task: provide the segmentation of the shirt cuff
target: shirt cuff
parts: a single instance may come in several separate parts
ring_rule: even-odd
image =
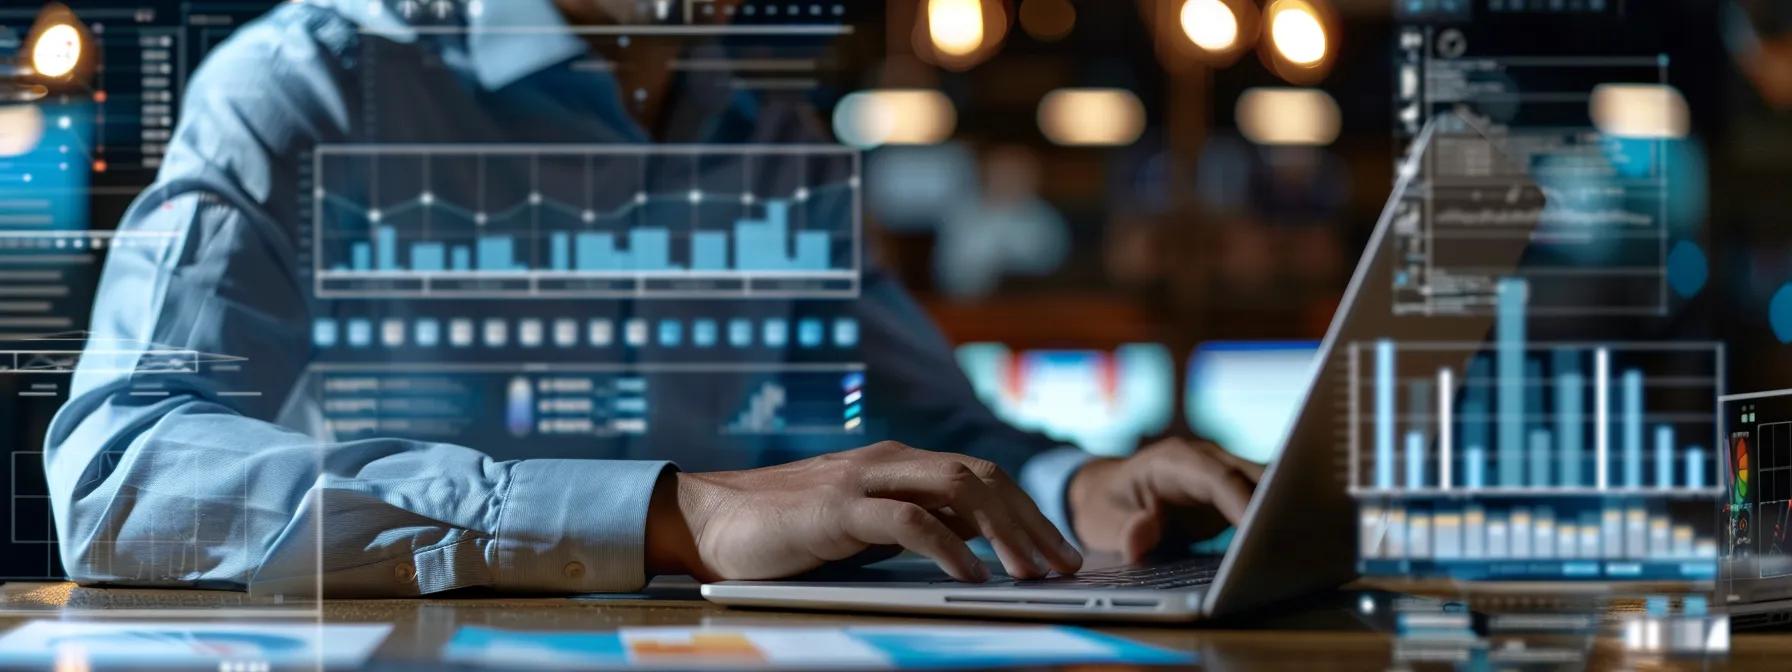
[[[657,461],[543,460],[521,460],[512,468],[493,550],[494,588],[507,591],[569,593],[636,591],[646,584],[644,555],[647,513],[655,485],[670,463]]]
[[[1071,479],[1078,470],[1095,456],[1076,448],[1063,447],[1037,455],[1023,465],[1020,476],[1021,485],[1034,500],[1043,514],[1055,525],[1067,539],[1080,546],[1070,519],[1068,488]]]

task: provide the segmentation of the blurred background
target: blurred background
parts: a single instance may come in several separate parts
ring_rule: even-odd
[[[878,224],[882,259],[918,294],[953,342],[968,344],[961,357],[995,407],[1025,423],[1071,422],[1132,394],[1158,398],[1164,413],[1136,416],[1120,435],[1193,432],[1241,443],[1251,431],[1272,441],[1280,433],[1239,409],[1268,409],[1251,395],[1298,396],[1301,353],[1321,336],[1393,182],[1394,163],[1416,126],[1410,51],[1427,63],[1489,55],[1648,56],[1659,59],[1663,96],[1627,99],[1613,108],[1665,127],[1642,132],[1665,146],[1668,272],[1678,281],[1661,338],[1715,338],[1730,344],[1732,390],[1776,389],[1792,383],[1786,283],[1792,276],[1792,195],[1792,2],[1623,2],[1619,0],[1343,0],[1321,1],[1140,0],[1135,2],[932,0],[888,4],[881,50],[865,55],[867,75],[833,112],[841,140],[867,148],[868,216]],[[1471,81],[1468,86],[1522,92],[1573,87],[1534,73],[1523,81]],[[1582,126],[1594,121],[1609,139],[1626,137],[1622,119],[1599,119],[1576,103]],[[1423,90],[1437,88],[1433,69],[1419,69]],[[1240,361],[1243,380],[1220,380]]]
[[[1169,435],[1212,437],[1255,459],[1268,459],[1311,371],[1313,353],[1393,184],[1395,165],[1415,127],[1409,89],[1434,74],[1410,63],[1478,54],[1661,54],[1659,96],[1619,101],[1617,118],[1581,120],[1621,139],[1628,110],[1672,151],[1670,208],[1674,311],[1661,336],[1716,339],[1729,343],[1732,392],[1787,387],[1792,378],[1792,62],[1792,1],[1734,0],[894,0],[829,4],[828,19],[852,24],[853,36],[826,44],[816,79],[793,78],[787,94],[807,97],[840,142],[863,150],[870,255],[909,287],[944,331],[980,393],[1002,416],[1103,453],[1125,453],[1143,440]],[[81,329],[111,228],[137,193],[150,182],[176,123],[183,82],[212,46],[275,3],[160,0],[70,2],[65,6],[12,0],[0,11],[0,340]],[[0,441],[13,456],[14,492],[41,490],[32,460],[58,396],[19,377],[0,376]],[[446,11],[462,0],[384,0],[395,13]],[[15,539],[29,538],[48,508],[13,507]],[[744,2],[738,12],[806,14],[809,2]],[[55,367],[53,359],[0,360],[0,367]],[[1472,17],[1476,29],[1449,32]]]

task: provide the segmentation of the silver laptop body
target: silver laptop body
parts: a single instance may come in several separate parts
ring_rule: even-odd
[[[1392,306],[1391,267],[1396,255],[1384,244],[1402,200],[1407,197],[1441,120],[1436,118],[1421,132],[1401,166],[1397,180],[1319,349],[1313,378],[1296,420],[1283,440],[1279,457],[1269,466],[1225,555],[1202,567],[1199,559],[1187,562],[1182,579],[1123,587],[1118,581],[1079,586],[1056,580],[1019,582],[999,576],[984,584],[957,583],[936,569],[910,565],[886,570],[880,565],[839,580],[729,581],[702,585],[702,596],[715,603],[736,606],[1081,620],[1188,621],[1226,615],[1339,585],[1355,577],[1356,533],[1355,506],[1346,494],[1346,471],[1336,441],[1336,415],[1349,385],[1346,367],[1327,366],[1340,345],[1384,336]],[[1470,321],[1455,327],[1480,339],[1489,323]],[[1104,572],[1098,560],[1077,577]]]

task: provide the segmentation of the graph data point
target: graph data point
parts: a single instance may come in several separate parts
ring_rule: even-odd
[[[476,224],[482,225],[487,223],[488,219],[487,213],[480,212],[476,213],[474,219]]]
[[[809,196],[809,190],[806,188],[798,188],[795,193],[795,199],[799,201],[806,201]]]
[[[433,192],[423,192],[420,196],[419,201],[425,206],[433,205],[434,200]]]
[[[596,218],[596,213],[590,210],[585,210],[581,215],[582,220],[588,223],[590,222],[594,222]]]
[[[375,222],[381,221],[383,215],[379,209],[369,210],[367,215],[369,220]]]
[[[538,192],[532,192],[529,196],[529,202],[533,205],[539,205],[542,201],[542,195]]]
[[[691,203],[700,203],[703,199],[703,193],[699,190],[693,190],[689,192],[689,199]]]
[[[644,192],[638,192],[635,197],[635,203],[640,204],[645,204],[648,199],[648,195]]]

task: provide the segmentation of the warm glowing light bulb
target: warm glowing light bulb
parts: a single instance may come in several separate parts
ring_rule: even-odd
[[[1124,89],[1108,88],[1066,88],[1050,92],[1041,99],[1038,110],[1038,123],[1043,134],[1054,143],[1063,146],[1123,146],[1135,143],[1144,131],[1146,122],[1144,105],[1136,95]]]
[[[928,0],[928,26],[931,38],[936,49],[943,53],[954,56],[965,56],[975,51],[982,45],[985,35],[982,6],[980,0]]]
[[[63,77],[71,73],[79,63],[82,50],[82,38],[79,31],[71,25],[57,24],[48,27],[37,37],[32,49],[32,67],[40,75],[53,78]]]
[[[1313,65],[1324,59],[1328,47],[1325,29],[1313,8],[1304,2],[1295,0],[1279,2],[1273,7],[1270,22],[1271,39],[1276,50],[1283,58],[1296,65]]]
[[[1224,52],[1236,44],[1239,31],[1238,19],[1230,7],[1222,0],[1187,0],[1182,7],[1180,14],[1181,26],[1188,38],[1198,47],[1211,52]]]

